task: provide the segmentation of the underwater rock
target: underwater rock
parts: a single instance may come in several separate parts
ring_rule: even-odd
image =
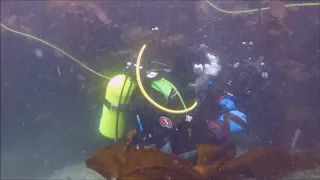
[[[287,176],[283,177],[284,180],[301,179],[316,180],[320,179],[320,168],[315,169],[303,171],[300,171],[288,174]]]
[[[187,43],[188,39],[186,36],[187,35],[182,34],[178,34],[176,35],[170,36],[166,38],[161,39],[161,44],[165,46],[172,47],[180,45],[181,46]]]
[[[290,79],[292,79],[298,82],[299,83],[308,81],[309,78],[312,77],[308,70],[307,66],[296,61],[287,59],[283,59],[283,60],[276,62],[277,69],[278,67],[280,71],[281,71]]]
[[[99,20],[105,24],[109,24],[112,22],[108,17],[105,11],[97,5],[91,2],[83,1],[51,1],[51,6],[55,6],[63,9],[69,13],[76,14],[82,14],[86,12],[94,14]]]
[[[285,3],[281,1],[275,0],[270,2],[270,12],[272,16],[278,19],[284,19],[286,15],[286,10]]]
[[[294,154],[282,149],[273,149],[259,148],[255,148],[237,158],[232,159],[222,165],[219,170],[220,173],[232,175],[244,175],[245,177],[254,178],[270,177],[301,170],[311,169],[315,168],[319,166],[316,161],[315,155],[317,154],[315,150],[302,151],[298,153]]]
[[[293,105],[292,103],[286,103],[288,104],[284,105],[285,109],[284,113],[285,113],[284,121],[280,132],[280,143],[282,147],[287,148],[294,148],[295,150],[295,147],[291,147],[292,142],[293,143],[295,131],[299,128],[301,128],[302,132],[303,135],[305,133],[302,131],[307,131],[306,126],[302,126],[302,124],[310,123],[314,120],[315,116],[310,107],[306,106]],[[308,130],[311,131],[311,129]]]
[[[45,121],[52,119],[54,116],[54,115],[53,111],[49,110],[46,110],[42,112],[35,117],[34,117],[32,121],[34,122]]]
[[[123,41],[127,44],[132,47],[140,47],[143,43],[147,44],[158,41],[160,37],[160,35],[158,31],[151,31],[153,30],[142,26],[132,26],[134,27],[126,28],[125,27],[124,31],[125,36],[123,36]]]
[[[293,33],[293,31],[286,26],[284,22],[286,15],[286,10],[285,3],[281,1],[277,0],[275,0],[270,2],[270,7],[269,5],[271,15],[275,18],[277,22],[282,28],[284,30],[290,35],[294,34]]]

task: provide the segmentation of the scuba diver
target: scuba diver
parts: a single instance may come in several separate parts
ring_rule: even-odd
[[[185,48],[174,59],[173,66],[170,70],[166,69],[154,71],[148,70],[144,67],[138,67],[142,73],[142,81],[147,92],[154,100],[163,106],[173,109],[185,109],[196,100],[198,107],[190,112],[182,114],[168,113],[157,108],[148,102],[136,86],[135,74],[132,70],[137,68],[136,64],[127,63],[126,72],[111,79],[107,86],[99,129],[101,134],[111,139],[117,140],[122,138],[124,133],[132,129],[136,129],[136,133],[132,136],[132,141],[131,145],[137,148],[154,148],[165,153],[172,153],[180,156],[183,158],[191,160],[196,158],[196,144],[200,144],[202,140],[198,134],[206,134],[207,131],[222,143],[227,135],[223,134],[218,130],[222,129],[228,133],[232,133],[240,129],[234,129],[234,122],[238,123],[240,114],[233,106],[222,106],[229,108],[218,121],[212,121],[208,122],[204,112],[208,111],[208,105],[203,102],[208,102],[212,98],[208,98],[208,87],[212,85],[211,79],[219,74],[221,70],[219,59],[202,48]],[[192,132],[197,127],[205,127],[198,132]],[[213,136],[208,135],[205,139],[209,139]],[[184,100],[182,97],[188,97]]]
[[[221,69],[217,58],[212,58],[212,55],[205,52],[198,48],[185,48],[174,58],[173,66],[170,72],[157,72],[156,76],[151,76],[152,72],[147,73],[144,83],[147,90],[154,99],[167,107],[175,109],[180,108],[184,108],[194,102],[194,98],[199,103],[198,108],[186,114],[170,114],[157,109],[153,106],[142,96],[140,92],[136,92],[133,99],[130,104],[127,113],[127,119],[134,123],[131,127],[136,127],[136,133],[132,139],[132,143],[138,148],[154,148],[163,152],[176,154],[186,159],[196,157],[196,143],[192,131],[194,124],[201,120],[196,118],[197,110],[205,100],[208,87],[211,76],[216,76]],[[181,100],[179,93],[183,97],[189,98]],[[175,84],[175,89],[169,84]]]

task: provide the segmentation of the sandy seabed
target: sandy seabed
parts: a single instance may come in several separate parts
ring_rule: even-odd
[[[63,180],[86,180],[93,180],[91,179],[98,180],[104,180],[106,179],[96,172],[86,167],[85,163],[83,162],[73,165],[69,166],[67,166],[65,168],[55,171],[54,174],[49,177],[48,180],[58,180],[56,179]]]

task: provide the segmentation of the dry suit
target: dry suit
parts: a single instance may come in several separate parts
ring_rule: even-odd
[[[168,153],[181,154],[195,149],[195,144],[192,140],[191,131],[193,125],[189,122],[185,121],[186,117],[186,114],[170,114],[157,109],[144,98],[139,91],[136,91],[126,113],[127,117],[131,124],[131,127],[136,129],[136,133],[133,138],[132,142],[137,148],[148,147],[152,147],[163,152]],[[182,105],[176,91],[164,82],[163,83],[158,77],[157,79],[145,80],[144,83],[145,88],[148,93],[155,101],[168,108],[173,109],[183,109]],[[182,91],[181,93],[183,97],[189,97],[188,99],[184,99],[186,107],[191,105],[194,101],[193,95],[186,96],[187,91]],[[165,78],[169,80],[171,78]]]

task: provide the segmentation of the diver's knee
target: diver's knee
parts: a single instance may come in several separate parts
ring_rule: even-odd
[[[180,157],[186,160],[191,162],[196,161],[197,157],[197,151],[195,148],[194,150],[188,151],[178,155]]]
[[[159,151],[164,152],[162,153],[172,154],[172,148],[171,143],[169,140],[165,145],[160,148]]]

